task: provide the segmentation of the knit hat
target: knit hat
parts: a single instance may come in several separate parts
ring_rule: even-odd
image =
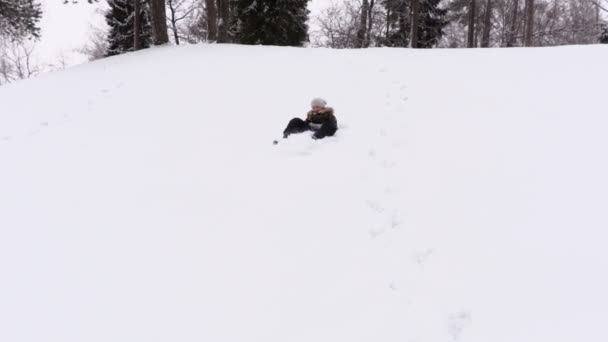
[[[320,98],[314,98],[311,102],[311,107],[319,107],[326,108],[324,107],[328,104],[327,103],[324,99]]]

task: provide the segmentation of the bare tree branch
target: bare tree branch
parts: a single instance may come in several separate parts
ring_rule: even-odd
[[[595,5],[600,9],[606,12],[608,12],[608,9],[607,8],[602,6],[599,2],[600,1],[591,0],[587,0],[590,2]]]
[[[34,49],[34,45],[28,41],[14,41],[0,40],[0,84],[10,83],[17,80],[29,78],[36,75],[41,71],[38,67],[33,65],[32,60]]]

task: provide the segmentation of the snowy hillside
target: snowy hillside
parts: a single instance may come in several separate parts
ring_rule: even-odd
[[[608,333],[602,324],[608,315],[608,237],[607,78],[608,48],[599,46],[538,49],[421,51],[382,48],[356,51],[236,46],[194,46],[154,49],[108,59],[0,88],[0,342],[164,341],[263,342],[408,342],[475,341],[480,342],[607,341]],[[311,97],[324,96],[335,109],[340,127],[336,137],[315,142],[306,133],[272,145],[290,118],[305,115]]]

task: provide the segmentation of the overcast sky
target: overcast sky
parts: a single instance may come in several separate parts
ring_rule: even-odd
[[[40,24],[42,31],[42,36],[36,47],[36,54],[39,64],[45,65],[57,63],[63,56],[68,64],[77,64],[86,61],[86,57],[75,52],[85,45],[93,27],[105,27],[103,12],[107,7],[106,1],[90,4],[85,0],[81,0],[77,3],[63,4],[64,0],[45,0],[40,2],[43,8],[43,17]],[[311,0],[309,5],[311,15],[317,13],[331,2],[330,0]]]

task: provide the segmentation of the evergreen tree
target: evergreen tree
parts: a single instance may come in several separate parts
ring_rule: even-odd
[[[31,35],[38,39],[40,29],[36,26],[42,15],[42,12],[40,8],[40,4],[34,2],[34,0],[0,0],[0,35],[8,38],[12,40],[17,40]]]
[[[608,44],[608,23],[604,23],[601,27],[602,30],[600,36],[599,41],[604,44]]]
[[[307,22],[309,12],[307,8],[308,0],[237,0],[237,23],[235,35],[236,40],[243,44],[254,44],[288,46],[302,46],[308,39],[308,29]]]
[[[420,48],[431,48],[436,45],[443,34],[443,28],[447,25],[448,21],[446,20],[447,10],[438,7],[441,0],[427,0],[423,2],[420,10],[418,46]]]
[[[383,45],[393,47],[404,47],[408,46],[409,40],[410,24],[409,26],[410,17],[409,19],[410,8],[405,0],[383,0],[381,4],[384,6],[386,13],[386,31],[384,37],[380,41],[380,45]]]
[[[411,28],[411,2],[408,0],[384,0],[380,3],[385,7],[387,24],[385,35],[379,42],[383,45],[397,47],[405,47],[409,45]],[[447,10],[439,7],[440,0],[428,0],[421,1],[418,10],[418,37],[417,48],[430,48],[436,45],[443,34],[443,29],[447,23],[446,16]]]
[[[139,1],[139,27],[140,37],[139,42],[141,48],[149,48],[152,38],[152,31],[149,16],[149,9],[148,5],[140,0],[107,0],[110,7],[105,16],[107,24],[110,28],[108,36],[108,50],[107,55],[110,56],[121,54],[130,51],[134,51],[134,1]]]

